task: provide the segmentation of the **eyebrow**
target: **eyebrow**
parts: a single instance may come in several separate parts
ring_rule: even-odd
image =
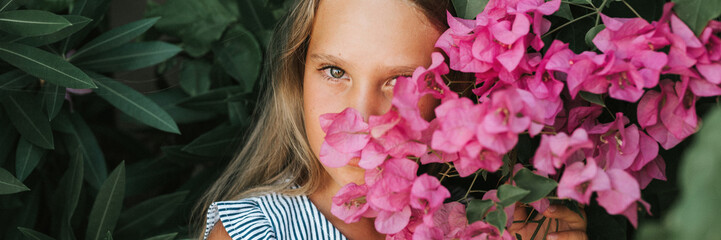
[[[348,66],[347,62],[340,58],[332,55],[324,54],[319,54],[315,53],[310,55],[310,58],[316,61],[323,62],[327,62],[335,65],[339,65]]]
[[[344,67],[348,67],[350,65],[346,61],[336,56],[331,55],[327,54],[321,54],[315,53],[310,55],[310,58],[316,61],[322,62],[326,62],[332,64]],[[381,69],[393,75],[408,75],[413,73],[418,66],[393,66],[386,69]]]

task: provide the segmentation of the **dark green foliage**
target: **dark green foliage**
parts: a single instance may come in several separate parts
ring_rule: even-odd
[[[251,120],[262,69],[263,55],[276,22],[287,10],[285,1],[209,0],[205,1],[169,0],[160,5],[151,1],[145,18],[111,28],[106,21],[110,0],[0,0],[0,18],[10,20],[0,22],[0,216],[0,239],[168,239],[189,238],[196,233],[195,225],[189,225],[194,204],[217,176],[220,168],[236,151]],[[129,83],[140,79],[117,78],[118,72],[152,68],[156,74],[155,91],[139,90]]]

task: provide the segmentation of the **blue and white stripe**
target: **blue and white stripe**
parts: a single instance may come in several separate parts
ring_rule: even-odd
[[[219,219],[233,240],[280,239],[291,239],[295,240],[306,239],[321,239],[346,240],[347,238],[341,234],[339,230],[332,225],[305,195],[292,197],[275,193],[271,193],[266,195],[238,200],[215,202],[209,207],[205,232],[206,239],[212,228]]]

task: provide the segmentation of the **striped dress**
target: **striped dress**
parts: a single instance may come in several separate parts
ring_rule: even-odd
[[[209,208],[207,215],[207,222],[205,230],[205,240],[218,220],[222,221],[223,226],[233,240],[268,239],[291,239],[295,240],[308,239],[317,239],[346,240],[347,238],[341,234],[339,230],[334,227],[305,195],[292,197],[275,193],[271,193],[266,195],[231,201],[214,202]]]

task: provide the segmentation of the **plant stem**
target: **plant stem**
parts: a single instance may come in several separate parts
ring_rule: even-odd
[[[442,182],[444,179],[448,174],[452,168],[450,165],[447,170],[443,173],[441,179],[440,178],[439,182]]]
[[[562,3],[564,3],[575,6],[584,8],[595,11],[596,9],[585,5],[571,2],[566,1],[562,1]]]
[[[596,21],[594,26],[597,26],[599,24],[601,13],[603,9],[606,5],[608,1],[609,0],[604,0],[597,10],[597,14]]]
[[[479,174],[479,173],[477,170],[472,181],[471,185],[469,187],[468,191],[466,193],[463,198],[466,199],[472,189]]]
[[[597,14],[597,12],[593,12],[574,19],[565,23],[562,25],[548,32],[541,37],[542,38],[544,38],[557,31],[564,27],[565,27],[581,19],[592,16],[592,15]]]
[[[621,1],[635,14],[638,18],[642,18],[638,12],[627,2],[624,0]]]

